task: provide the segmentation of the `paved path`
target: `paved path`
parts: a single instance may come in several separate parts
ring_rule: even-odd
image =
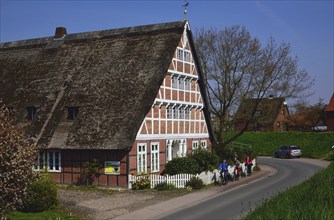
[[[255,172],[250,176],[240,178],[239,181],[230,182],[225,186],[219,187],[215,186],[195,192],[179,197],[172,199],[134,211],[129,213],[112,219],[158,219],[177,211],[194,205],[209,199],[227,190],[238,187],[238,186],[252,182],[271,175],[275,174],[276,170],[275,170],[268,166],[263,165],[259,165],[260,171]]]

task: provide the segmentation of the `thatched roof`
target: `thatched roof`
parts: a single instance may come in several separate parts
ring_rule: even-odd
[[[237,111],[235,118],[236,122],[240,123],[241,122],[245,122],[248,120],[255,121],[263,126],[272,126],[281,110],[281,106],[283,105],[285,100],[282,96],[278,98],[264,98],[259,101],[260,100],[254,99],[247,99],[242,102]],[[252,112],[257,102],[259,102],[257,107],[256,110],[256,114],[252,117]]]
[[[4,43],[0,43],[0,98],[6,103],[15,107],[16,113],[19,122],[23,122],[26,115],[26,106],[37,106],[37,113],[31,127],[31,132],[41,148],[88,149],[123,149],[132,146],[139,128],[154,100],[162,83],[182,34],[186,22],[173,22],[160,24],[73,34],[68,34],[63,39],[55,40],[53,36],[49,37]],[[79,107],[78,119],[72,121],[67,120],[67,107]]]

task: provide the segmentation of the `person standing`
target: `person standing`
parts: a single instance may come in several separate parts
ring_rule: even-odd
[[[253,166],[252,160],[250,156],[247,156],[245,160],[245,164],[247,169],[247,176],[250,176],[252,171],[252,164]]]

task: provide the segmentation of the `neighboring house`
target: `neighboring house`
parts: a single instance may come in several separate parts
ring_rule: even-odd
[[[0,86],[1,90],[0,97],[11,109],[18,123],[28,122],[31,124],[29,134],[40,150],[34,170],[48,170],[56,182],[68,184],[76,183],[80,178],[83,163],[97,158],[103,167],[94,183],[103,186],[127,186],[129,173],[162,173],[166,163],[176,157],[182,157],[191,154],[192,150],[200,145],[210,149],[212,138],[210,119],[203,81],[197,59],[191,32],[187,21],[175,22],[82,33],[68,34],[65,28],[57,28],[55,36],[4,43],[0,43]]]
[[[327,131],[334,132],[334,92],[331,98],[329,103],[326,108],[326,115],[327,127]]]
[[[259,101],[256,99],[247,99],[242,102],[237,111],[235,115],[235,129],[239,131],[243,130],[249,121],[246,131],[286,131],[286,121],[289,114],[288,108],[284,98],[280,97],[281,98],[268,97],[270,98],[264,98]],[[254,109],[257,104],[256,110]]]

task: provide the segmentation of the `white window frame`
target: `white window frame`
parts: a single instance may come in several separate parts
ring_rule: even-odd
[[[137,146],[137,173],[139,174],[148,172],[147,171],[147,144],[145,143],[138,143]]]
[[[192,150],[194,150],[198,149],[198,140],[194,141],[192,141]]]
[[[61,172],[61,152],[59,151],[47,151],[47,167],[49,172]],[[56,162],[57,158],[56,157],[56,153],[58,153],[58,169],[56,166]],[[50,154],[52,154],[52,167],[50,167],[51,163],[50,164],[51,157],[50,159]]]
[[[45,159],[45,151],[39,151],[36,158],[35,165],[34,163],[33,170],[36,171],[41,171],[45,170],[46,163],[44,162],[46,162]]]
[[[185,108],[180,107],[182,108],[179,109],[180,113],[179,111],[179,118],[181,119],[185,119]]]
[[[176,107],[174,107],[173,110],[173,118],[175,119],[179,119],[179,109]]]
[[[184,119],[190,119],[190,108],[185,108]]]
[[[171,78],[172,82],[171,85],[172,83],[172,88],[173,88],[177,89],[178,87],[178,77],[173,75]]]
[[[185,78],[184,77],[180,77],[178,81],[179,87],[180,90],[184,90],[185,88]]]
[[[200,143],[201,143],[201,147],[204,149],[208,148],[207,147],[207,141],[205,140],[201,140]]]
[[[184,54],[184,50],[182,48],[178,48],[177,51],[177,59],[180,60],[184,60],[184,56],[183,58]]]
[[[185,82],[185,88],[184,86],[185,90],[190,91],[190,82],[191,80],[186,78],[184,82]]]
[[[184,59],[186,62],[190,62],[190,52],[185,50],[184,53]]]
[[[173,117],[173,107],[172,106],[168,106],[166,109],[167,113],[166,116],[167,114],[167,119],[172,119]]]
[[[151,145],[151,172],[159,172],[160,170],[160,161],[159,156],[160,158],[159,146],[159,142],[152,142]],[[156,149],[153,148],[156,147]]]

